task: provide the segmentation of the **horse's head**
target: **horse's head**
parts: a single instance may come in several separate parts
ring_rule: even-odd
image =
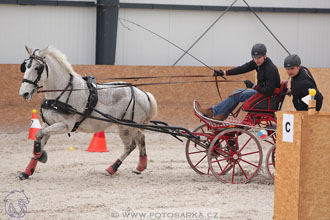
[[[29,54],[29,58],[24,60],[20,67],[21,71],[24,75],[20,89],[19,94],[21,96],[25,99],[31,99],[33,95],[37,90],[40,86],[40,82],[44,80],[48,77],[48,67],[46,63],[45,57],[42,56],[42,51],[38,49],[33,50],[25,46],[26,49],[28,54]],[[46,72],[46,74],[42,73]]]

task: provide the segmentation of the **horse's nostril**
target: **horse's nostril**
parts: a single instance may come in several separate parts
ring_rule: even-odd
[[[26,99],[30,98],[29,97],[29,93],[27,92],[23,94],[23,98]]]

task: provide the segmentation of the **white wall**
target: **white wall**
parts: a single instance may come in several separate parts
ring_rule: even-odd
[[[24,48],[25,44],[33,48],[40,48],[46,45],[52,44],[65,53],[72,64],[95,64],[96,14],[96,7],[31,6],[11,5],[0,4],[0,63],[21,63],[27,56]],[[251,12],[228,12],[190,52],[209,66],[233,66],[242,64],[250,59],[250,49],[255,42],[264,42],[269,50],[268,54],[278,66],[282,66],[284,58],[287,54],[271,36]],[[330,67],[329,59],[330,55],[330,14],[296,13],[258,13],[273,32],[292,53],[298,53],[301,57],[304,65],[311,67]],[[120,8],[118,16],[135,22],[144,26],[159,34],[186,50],[215,20],[223,12],[219,11],[158,10],[152,9],[130,9]],[[184,53],[168,43],[144,30],[133,25],[124,23],[131,31],[124,27],[119,23],[118,27],[116,61],[116,65],[171,65]],[[120,2],[180,4],[201,4],[206,5],[230,3],[233,1],[222,0],[188,0],[156,0],[122,0]],[[307,1],[303,0],[287,1],[263,1],[265,8],[269,4],[279,3],[305,6],[310,2],[315,3],[315,7],[330,7],[330,1]],[[177,65],[203,65],[187,55]],[[262,4],[258,1],[249,0],[249,4]]]
[[[21,63],[27,56],[24,47],[25,44],[32,48],[41,48],[47,45],[53,45],[65,53],[72,64],[95,64],[95,49],[96,27],[96,7],[65,7],[43,6],[30,6],[10,5],[0,4],[0,46],[1,50],[0,55],[0,63]]]
[[[265,43],[268,49],[268,54],[278,66],[283,66],[283,60],[287,54],[251,12],[229,12],[192,48],[191,53],[209,66],[232,66],[241,64],[251,59],[250,51],[253,44],[259,42]],[[330,67],[330,45],[328,41],[330,37],[330,14],[283,13],[259,13],[259,15],[273,32],[291,53],[296,53],[301,56],[303,64],[310,67]],[[123,9],[119,10],[119,17],[133,21],[155,32],[186,50],[215,20],[223,12],[205,11],[156,10],[144,9]],[[121,65],[172,65],[180,57],[183,52],[156,36],[136,26],[123,22],[130,30],[119,24],[118,26],[116,64]],[[177,65],[203,65],[187,55]]]

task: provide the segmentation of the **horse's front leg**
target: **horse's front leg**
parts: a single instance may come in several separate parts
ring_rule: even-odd
[[[34,141],[33,156],[30,161],[30,162],[24,172],[23,172],[17,177],[22,180],[29,178],[34,172],[36,168],[38,161],[45,163],[47,162],[47,151],[43,150],[50,136],[51,135],[56,134],[67,133],[69,132],[69,128],[67,124],[60,122],[54,124],[50,126],[43,124],[42,128],[37,132],[36,136],[36,140]]]

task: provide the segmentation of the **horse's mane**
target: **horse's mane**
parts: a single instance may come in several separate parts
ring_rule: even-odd
[[[61,66],[65,68],[68,72],[69,73],[70,73],[75,77],[81,77],[80,75],[75,72],[72,66],[68,61],[66,55],[64,54],[59,50],[53,46],[48,46],[43,49],[42,50],[43,55],[49,55],[51,56],[58,61]]]

